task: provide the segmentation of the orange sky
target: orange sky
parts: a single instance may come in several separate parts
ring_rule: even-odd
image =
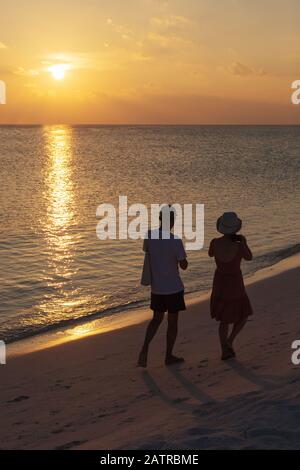
[[[300,106],[291,105],[291,83],[300,78],[300,4],[299,0],[132,0],[128,2],[121,0],[51,0],[12,0],[1,3],[0,57],[0,80],[5,81],[7,88],[7,105],[0,105],[0,123],[147,123],[225,124],[254,123],[300,123]]]

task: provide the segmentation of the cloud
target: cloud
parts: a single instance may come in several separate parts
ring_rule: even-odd
[[[127,48],[127,59],[129,62],[134,61],[150,61],[156,58],[179,54],[179,51],[193,44],[189,37],[190,28],[192,23],[187,17],[173,14],[163,14],[154,17],[150,17],[148,21],[148,26],[143,33],[135,31],[124,24],[116,23],[112,17],[106,18],[106,25],[123,41],[116,43],[115,41],[106,43],[105,48],[110,48],[111,53],[114,50]]]
[[[191,42],[186,39],[180,36],[171,35],[158,33],[156,32],[149,32],[147,39],[151,42],[159,45],[162,47],[166,47],[170,45],[176,46],[176,44],[180,43],[184,44],[188,44]]]
[[[178,55],[179,48],[191,46],[192,42],[187,34],[188,29],[191,23],[189,19],[185,17],[171,14],[172,15],[165,15],[157,17],[152,17],[150,20],[150,28],[143,42],[144,49],[146,53],[156,56],[159,55],[164,55],[172,53],[176,53]]]
[[[29,77],[38,76],[40,74],[38,70],[32,69],[26,69],[22,67],[17,67],[17,68],[13,73],[17,75],[25,76]]]
[[[2,42],[0,42],[0,50],[3,49],[7,49],[7,46]]]
[[[107,25],[109,26],[118,34],[124,39],[127,39],[134,38],[135,34],[134,34],[133,30],[130,29],[123,25],[114,23],[114,21],[110,18],[109,17],[106,21]]]
[[[123,45],[117,46],[104,43],[102,50],[96,51],[75,52],[71,54],[62,53],[58,54],[48,54],[43,57],[42,63],[43,67],[40,72],[48,71],[51,66],[60,64],[67,65],[70,70],[97,71],[114,71],[126,68],[127,64],[134,62],[148,61],[152,59],[144,52],[142,43],[137,47],[128,47]],[[124,50],[126,50],[126,54],[124,54]]]
[[[189,19],[183,16],[173,15],[166,15],[168,16],[155,17],[151,18],[150,23],[157,26],[161,28],[167,29],[180,28],[184,27],[190,23]]]
[[[253,76],[265,76],[266,74],[265,70],[261,68],[259,69],[253,68],[247,65],[243,64],[239,62],[234,62],[234,63],[230,65],[227,69],[230,73],[236,76],[246,77]]]

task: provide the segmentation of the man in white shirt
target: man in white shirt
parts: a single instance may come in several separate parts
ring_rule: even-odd
[[[160,227],[159,229],[148,232],[148,238],[144,240],[143,250],[149,254],[149,258],[151,270],[151,303],[150,307],[153,311],[153,317],[147,328],[145,339],[138,361],[138,366],[143,367],[147,367],[147,361],[149,345],[156,333],[164,317],[165,312],[168,312],[167,347],[165,361],[166,366],[181,362],[185,359],[173,356],[173,349],[177,336],[178,312],[186,309],[184,299],[184,286],[180,276],[178,266],[185,271],[188,265],[182,240],[174,235],[171,231],[174,225],[175,218],[174,211],[171,206],[164,206],[160,213]],[[167,224],[169,230],[164,229]],[[165,222],[168,220],[169,224]]]

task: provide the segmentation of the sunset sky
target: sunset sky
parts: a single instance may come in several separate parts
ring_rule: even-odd
[[[300,4],[298,0],[89,0],[12,0],[1,3],[0,56],[0,80],[5,81],[7,88],[7,105],[0,105],[0,123],[141,123],[184,123],[188,124],[247,123],[300,123],[300,106],[291,105],[291,83],[300,78]]]

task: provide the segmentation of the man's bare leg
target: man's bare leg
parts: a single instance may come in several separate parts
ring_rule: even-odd
[[[139,356],[138,363],[137,365],[140,367],[146,367],[147,365],[147,361],[148,351],[150,343],[154,337],[157,332],[159,327],[162,322],[164,317],[164,313],[162,312],[158,312],[154,311],[153,313],[153,317],[149,324],[148,325],[143,346]]]
[[[173,350],[175,342],[177,337],[178,325],[178,312],[174,313],[169,313],[168,315],[168,319],[167,342],[166,357],[165,361],[166,365],[170,365],[176,363],[182,362],[185,360],[182,358],[180,358],[173,355]]]

